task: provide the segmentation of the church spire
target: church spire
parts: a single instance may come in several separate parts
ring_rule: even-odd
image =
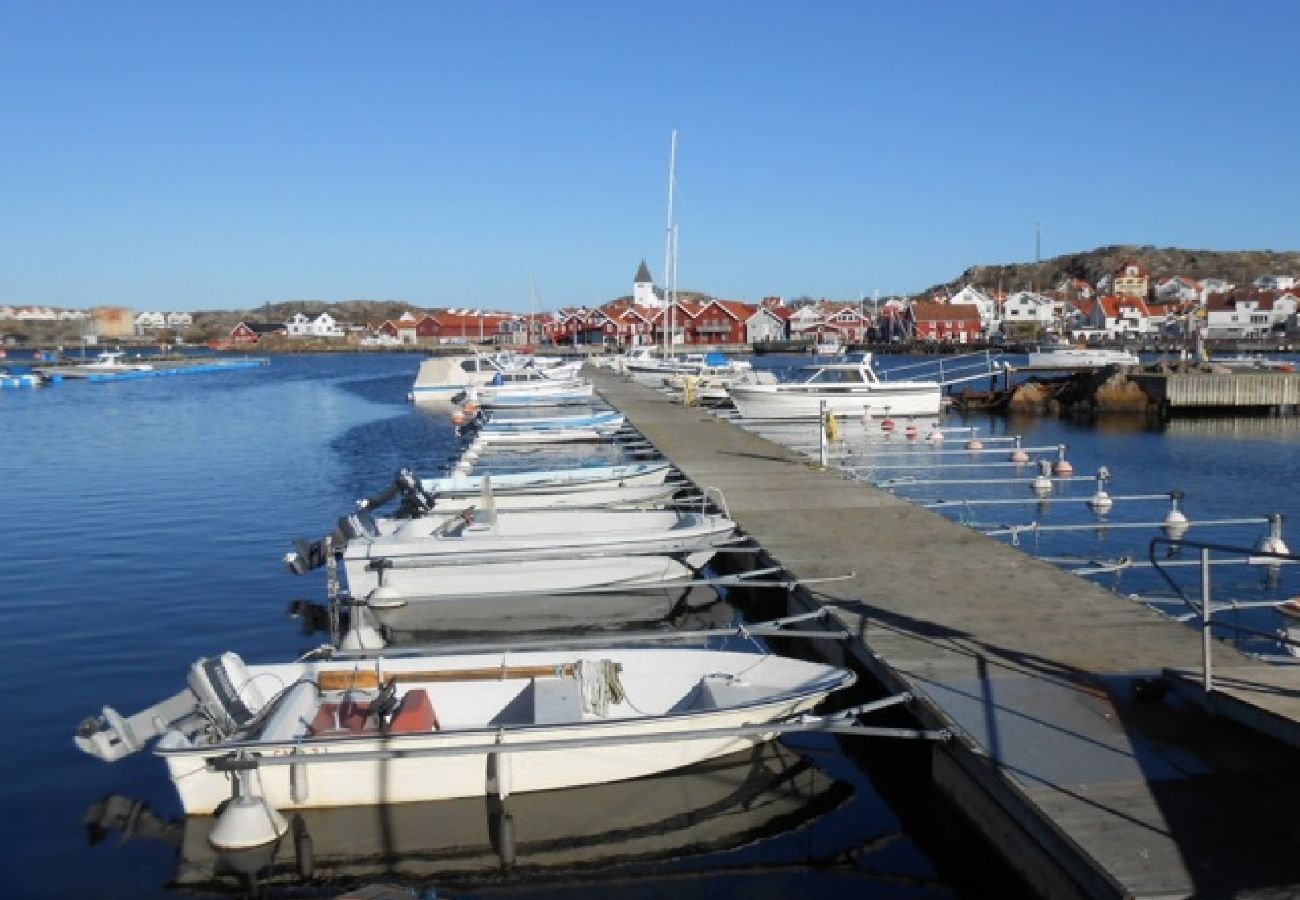
[[[653,283],[653,279],[649,271],[646,263],[643,258],[641,262],[634,279],[634,284]]]

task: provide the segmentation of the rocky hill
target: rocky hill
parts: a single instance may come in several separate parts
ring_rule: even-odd
[[[952,293],[969,284],[985,289],[1001,288],[1007,292],[1025,289],[1046,290],[1066,278],[1078,278],[1095,285],[1101,277],[1112,273],[1127,261],[1133,260],[1147,267],[1153,282],[1166,277],[1180,275],[1198,279],[1216,277],[1237,285],[1245,285],[1266,274],[1300,276],[1300,251],[1245,250],[1241,251],[1194,250],[1131,245],[1115,245],[1057,257],[1039,262],[973,266],[951,281],[933,286],[926,293]]]

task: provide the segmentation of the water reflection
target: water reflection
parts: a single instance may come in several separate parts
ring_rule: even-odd
[[[807,757],[776,741],[674,773],[626,782],[512,796],[503,803],[494,798],[303,811],[292,816],[290,832],[270,847],[233,854],[218,852],[207,841],[214,818],[202,816],[168,820],[155,815],[148,805],[114,794],[88,808],[84,819],[91,844],[119,833],[119,844],[131,840],[161,841],[176,848],[176,865],[168,887],[189,892],[266,896],[298,896],[303,886],[340,888],[351,882],[396,881],[418,887],[460,888],[489,884],[537,883],[648,864],[694,860],[797,834],[818,820],[850,809],[855,792],[848,783],[825,774]]]

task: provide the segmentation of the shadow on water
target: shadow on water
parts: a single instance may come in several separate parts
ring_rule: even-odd
[[[176,861],[166,887],[189,894],[273,897],[326,896],[364,884],[383,882],[443,896],[597,896],[617,890],[621,893],[730,896],[752,888],[781,896],[945,896],[947,892],[887,811],[870,783],[822,740],[775,742],[675,772],[627,782],[513,796],[502,802],[493,798],[298,812],[291,817],[291,830],[274,846],[236,854],[220,854],[208,843],[211,817],[167,818],[145,804],[116,794],[88,807],[84,825],[92,845],[111,841],[120,849],[144,840],[171,849]]]

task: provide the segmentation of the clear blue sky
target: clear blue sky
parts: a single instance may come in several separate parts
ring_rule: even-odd
[[[669,132],[678,129],[679,286],[734,299],[920,290],[976,264],[1032,260],[1036,222],[1041,224],[1043,258],[1117,242],[1214,249],[1295,249],[1299,203],[1296,59],[1290,43],[1300,29],[1300,6],[1292,2],[779,2],[310,2],[0,2],[0,302],[169,309],[247,308],[289,299],[390,299],[423,306],[468,305],[527,310],[530,273],[544,307],[599,303],[626,292],[642,257],[662,276]]]

